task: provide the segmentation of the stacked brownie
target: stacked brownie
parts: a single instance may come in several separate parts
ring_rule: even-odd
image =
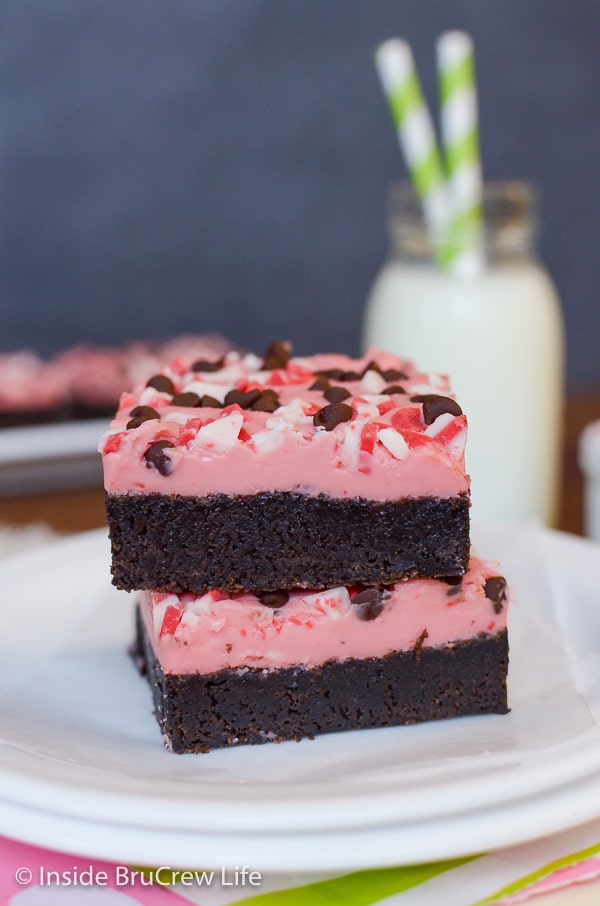
[[[0,355],[0,428],[6,428],[58,422],[68,418],[70,403],[68,382],[62,369],[54,363],[47,363],[29,349]]]
[[[231,344],[220,336],[198,334],[178,336],[162,342],[137,340],[117,346],[98,345],[86,343],[70,347],[54,357],[54,364],[62,368],[68,381],[71,400],[71,414],[74,419],[104,418],[112,416],[122,393],[131,389],[154,374],[162,363],[169,362],[180,356],[213,354],[217,356],[231,348]]]
[[[197,359],[201,356],[212,355],[216,358],[232,348],[231,343],[221,336],[208,334],[181,335],[161,342],[139,340],[119,346],[102,346],[87,343],[69,347],[46,361],[30,349],[0,354],[0,429],[84,419],[107,418],[113,415],[121,394],[153,375],[163,362],[170,362],[176,358]]]
[[[497,567],[469,555],[469,480],[463,464],[467,422],[444,377],[423,374],[412,364],[378,351],[357,360],[336,354],[293,358],[287,344],[273,343],[263,358],[231,352],[219,360],[175,361],[134,394],[125,394],[102,445],[114,584],[139,592],[135,655],[152,688],[156,715],[167,746],[177,752],[200,752],[227,745],[298,739],[332,731],[410,723],[444,717],[506,711],[507,636],[506,631],[507,589]]]

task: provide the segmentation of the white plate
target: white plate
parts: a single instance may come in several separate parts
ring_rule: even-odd
[[[98,485],[102,484],[102,471],[100,457],[97,450],[99,440],[109,424],[109,419],[86,420],[0,429],[0,494],[11,496],[48,490],[58,490]]]
[[[3,604],[0,615],[0,832],[43,845],[113,860],[178,865],[250,864],[264,870],[336,870],[439,859],[512,844],[555,831],[600,815],[600,616],[596,580],[600,549],[591,543],[530,527],[476,528],[477,545],[483,554],[500,559],[516,598],[510,614],[510,714],[327,736],[311,741],[222,750],[199,756],[175,756],[164,751],[151,710],[149,688],[136,674],[125,650],[132,633],[132,598],[110,587],[108,543],[102,532],[88,533],[0,563]]]

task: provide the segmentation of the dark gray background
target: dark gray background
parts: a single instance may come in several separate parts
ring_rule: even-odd
[[[0,230],[0,351],[28,345],[46,354],[78,341],[112,342],[138,337],[157,338],[184,331],[218,330],[259,352],[273,336],[290,338],[299,352],[333,348],[356,353],[364,298],[385,253],[384,195],[388,184],[405,173],[372,61],[374,47],[388,36],[403,35],[411,41],[430,102],[435,103],[434,39],[444,28],[469,29],[476,41],[485,176],[534,180],[544,198],[541,252],[560,289],[566,315],[570,387],[600,386],[598,339],[600,331],[598,228],[600,217],[600,2],[593,0],[161,0],[4,0],[0,7]]]

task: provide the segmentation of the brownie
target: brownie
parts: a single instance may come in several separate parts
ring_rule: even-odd
[[[380,658],[335,660],[316,667],[294,667],[268,670],[253,668],[225,669],[209,675],[194,674],[170,675],[162,672],[138,612],[137,639],[131,652],[141,672],[145,674],[152,690],[156,717],[168,747],[175,753],[197,753],[227,746],[298,740],[330,732],[411,724],[440,718],[507,712],[506,681],[508,659],[506,630],[445,646],[396,652]]]
[[[215,588],[229,591],[324,587],[356,583],[385,585],[409,577],[461,576],[467,570],[469,555],[469,499],[466,494],[450,498],[408,498],[390,503],[360,499],[333,499],[323,495],[312,497],[283,491],[245,496],[211,495],[201,498],[152,494],[106,495],[106,506],[112,549],[113,584],[125,590],[148,589],[203,592]]]
[[[18,427],[59,422],[68,418],[70,413],[70,397],[67,377],[60,365],[43,361],[37,354],[27,350],[22,350],[17,352],[0,354],[0,428]]]
[[[48,408],[36,408],[16,410],[13,411],[9,410],[0,411],[0,428],[25,427],[36,425],[52,424],[66,421],[71,416],[71,409],[67,403]]]
[[[302,739],[333,732],[409,724],[450,717],[507,712],[508,649],[506,628],[507,585],[496,564],[470,559],[469,514],[471,485],[464,461],[467,421],[444,376],[424,374],[412,363],[376,350],[356,360],[339,354],[293,358],[289,344],[275,342],[262,357],[229,352],[217,360],[175,361],[124,397],[101,443],[114,585],[140,594],[133,657],[152,688],[156,716],[167,747],[177,753],[205,752],[227,746]]]

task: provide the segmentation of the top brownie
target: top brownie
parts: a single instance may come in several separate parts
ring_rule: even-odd
[[[469,480],[463,464],[467,422],[444,377],[420,372],[413,364],[386,353],[371,351],[360,360],[341,355],[292,356],[286,344],[274,343],[263,358],[231,352],[217,361],[173,362],[134,393],[122,395],[119,409],[101,444],[115,583],[121,587],[200,591],[212,587],[259,589],[314,586],[342,581],[391,582],[412,575],[462,575],[468,563]]]

